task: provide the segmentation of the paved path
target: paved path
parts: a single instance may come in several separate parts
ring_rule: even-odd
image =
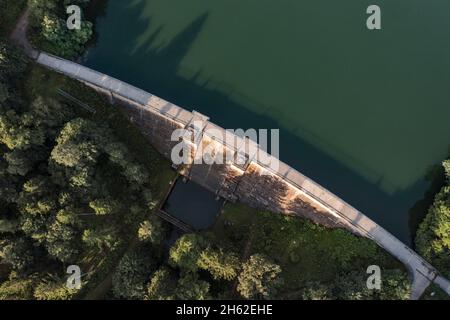
[[[10,36],[11,40],[20,46],[25,52],[28,56],[34,59],[37,59],[39,52],[32,47],[27,38],[26,33],[27,33],[30,10],[28,7],[21,16],[18,21],[15,27]]]
[[[403,263],[410,271],[413,281],[411,299],[418,299],[431,282],[435,283],[450,295],[450,282],[438,274],[437,270],[411,249],[379,225],[335,195],[294,169],[281,162],[276,171],[262,163],[255,162],[263,169],[278,177],[301,193],[308,197],[310,201],[321,207],[332,215],[344,225],[358,234],[371,239]],[[70,61],[41,52],[37,53],[26,40],[26,33],[28,14],[28,9],[20,19],[18,24],[11,37],[33,58],[40,64],[50,69],[93,86],[112,96],[136,103],[176,122],[186,124],[196,115],[188,111],[149,93],[109,76],[95,71]],[[266,153],[258,148],[257,153]],[[272,156],[265,154],[262,158]],[[207,125],[218,127],[211,123]]]

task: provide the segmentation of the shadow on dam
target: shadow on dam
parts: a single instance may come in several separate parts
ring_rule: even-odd
[[[184,78],[178,74],[181,62],[207,21],[208,12],[200,16],[163,47],[152,49],[152,45],[164,26],[162,26],[147,38],[146,42],[136,47],[137,39],[134,35],[140,35],[147,31],[152,19],[140,20],[127,27],[127,33],[120,37],[120,45],[111,50],[106,46],[93,47],[88,53],[84,65],[129,83],[189,110],[196,110],[210,117],[211,121],[225,128],[249,128],[262,129],[279,128],[279,124],[271,118],[251,112],[249,108],[231,98],[231,93],[221,88],[211,88],[212,79],[201,79],[201,69],[192,78]],[[429,183],[424,180],[417,181],[406,189],[388,194],[382,190],[381,181],[373,183],[358,174],[353,170],[323,152],[313,145],[280,127],[280,155],[281,160],[308,176],[346,201],[387,229],[405,243],[411,244],[411,237],[409,209],[422,197]],[[138,17],[143,4],[139,2],[126,10],[135,10]],[[269,107],[257,104],[261,111]],[[169,210],[177,205],[171,201],[169,205]],[[186,184],[183,192],[191,192]],[[109,30],[109,36],[116,36],[113,31]],[[98,30],[102,35],[104,30]]]

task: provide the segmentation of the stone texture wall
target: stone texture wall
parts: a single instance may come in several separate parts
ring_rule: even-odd
[[[121,101],[116,98],[116,101],[120,101],[119,105],[121,106],[123,111],[127,114],[131,122],[135,124],[156,149],[167,158],[170,159],[172,149],[176,144],[178,142],[172,142],[171,139],[172,132],[176,129],[184,128],[182,125],[167,118],[155,112],[151,111],[131,102]]]
[[[285,214],[294,215],[310,219],[317,223],[330,227],[347,227],[341,223],[326,210],[315,204],[306,196],[296,188],[285,181],[277,175],[269,173],[266,169],[255,162],[251,162],[246,168],[239,168],[231,163],[225,164],[193,164],[179,168],[182,174],[218,195],[231,201],[239,201],[254,208]],[[147,138],[154,147],[162,154],[169,159],[173,148],[178,142],[170,141],[173,130],[186,127],[185,125],[151,110],[150,108],[116,97],[115,98],[116,103]],[[202,136],[201,143],[204,151],[208,146],[215,153],[225,154],[234,150],[229,150],[221,143],[207,136]],[[191,149],[191,156],[195,156],[196,148],[194,144]]]

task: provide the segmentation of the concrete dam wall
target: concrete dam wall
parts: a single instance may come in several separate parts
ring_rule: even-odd
[[[247,153],[245,164],[237,164],[233,162],[221,164],[193,164],[194,160],[201,145],[202,150],[208,150],[212,157],[219,153],[224,154],[228,153],[237,154],[241,151],[231,146],[226,145],[223,139],[225,130],[211,123],[205,118],[195,112],[187,114],[171,106],[167,106],[167,102],[153,98],[151,102],[160,105],[165,105],[170,116],[156,112],[145,106],[134,104],[115,96],[116,101],[121,101],[122,107],[133,122],[157,149],[161,153],[170,159],[173,147],[180,142],[170,140],[174,129],[186,129],[196,131],[191,126],[192,122],[202,123],[203,131],[192,134],[199,134],[201,138],[197,142],[187,141],[186,145],[190,148],[190,159],[191,164],[178,166],[178,171],[183,175],[229,201],[239,201],[255,208],[267,210],[274,212],[302,216],[324,225],[333,227],[342,225],[339,220],[318,204],[313,202],[306,196],[282,177],[290,178],[300,183],[305,183],[305,178],[284,164],[280,164],[280,169],[274,172],[257,161],[252,161]],[[212,128],[213,129],[224,134],[212,136],[208,134]],[[247,140],[241,143],[253,143]],[[238,140],[242,138],[234,137]]]
[[[250,140],[233,136],[239,147],[231,146],[228,139],[224,139],[225,130],[210,122],[206,116],[186,110],[149,93],[123,82],[70,61],[41,52],[37,59],[38,63],[48,68],[80,81],[103,93],[124,110],[130,119],[141,131],[159,152],[170,159],[173,147],[180,142],[171,140],[174,129],[184,129],[191,133],[191,136],[181,138],[188,147],[190,160],[188,164],[175,167],[180,173],[229,201],[240,201],[252,207],[279,213],[300,216],[329,227],[343,227],[354,233],[371,239],[405,264],[410,271],[413,279],[412,299],[417,299],[432,280],[450,295],[450,282],[439,276],[437,270],[416,253],[383,228],[359,211],[332,193],[299,172],[280,161],[275,169],[266,163],[277,161]],[[192,164],[200,148],[209,151],[212,157],[216,154],[232,154],[234,160],[221,164]]]

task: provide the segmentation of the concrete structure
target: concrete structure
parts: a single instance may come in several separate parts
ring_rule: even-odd
[[[209,122],[208,118],[198,113],[188,111],[149,93],[118,80],[75,63],[41,52],[37,59],[38,63],[48,68],[78,80],[105,94],[112,100],[120,103],[131,119],[162,154],[169,158],[173,147],[178,141],[171,141],[171,136],[174,129],[183,128],[192,132],[192,137],[185,138],[190,147],[192,161],[199,147],[209,147],[211,154],[231,152],[236,160],[221,165],[193,164],[178,168],[180,173],[230,201],[238,200],[251,206],[280,213],[302,216],[324,225],[334,227],[338,226],[343,227],[357,234],[371,239],[406,265],[413,278],[413,286],[412,299],[418,299],[432,280],[450,295],[450,282],[438,274],[437,270],[416,253],[376,223],[335,195],[294,169],[280,161],[278,169],[273,169],[260,159],[278,161],[249,141],[233,136],[248,148],[236,148],[228,145],[228,139],[224,140],[222,134],[225,130]],[[244,164],[238,163],[237,158],[244,159]],[[217,134],[211,133],[212,127]]]

